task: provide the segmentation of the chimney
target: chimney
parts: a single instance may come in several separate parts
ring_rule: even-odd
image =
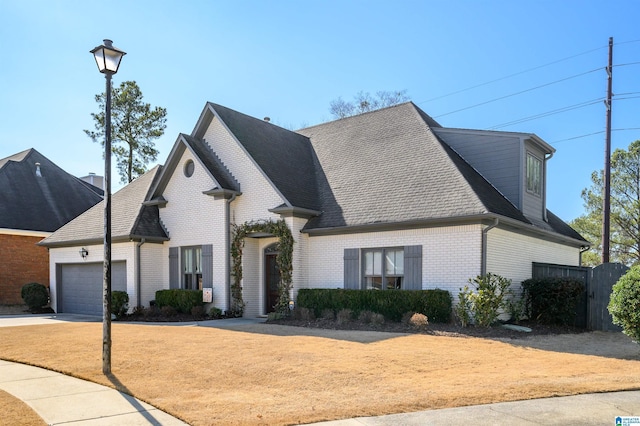
[[[42,177],[40,166],[41,164],[38,162],[35,163],[36,169],[36,176],[38,177]]]

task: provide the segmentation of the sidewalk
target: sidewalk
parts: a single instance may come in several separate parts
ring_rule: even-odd
[[[68,376],[41,368],[0,360],[0,388],[25,402],[49,425],[119,426],[124,425],[185,425],[187,424],[152,406],[111,388]]]
[[[640,425],[640,391],[628,391],[570,396],[501,403],[399,414],[376,417],[364,417],[344,420],[315,423],[314,426],[380,426],[403,425],[410,426],[427,425],[431,426],[470,425],[479,426],[512,425],[574,425],[578,426],[595,425],[616,426],[616,417],[636,417],[635,421],[623,425]]]

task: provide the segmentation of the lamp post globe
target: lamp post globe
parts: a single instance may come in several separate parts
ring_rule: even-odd
[[[117,73],[122,57],[127,53],[114,47],[111,40],[105,39],[103,44],[94,48],[90,51],[94,56],[99,71],[105,75],[106,82],[105,97],[105,151],[104,155],[105,161],[104,188],[104,253],[103,276],[103,343],[102,347],[103,357],[103,374],[111,374],[111,78],[113,74]]]

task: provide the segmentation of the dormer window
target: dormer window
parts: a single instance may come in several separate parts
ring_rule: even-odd
[[[527,191],[536,195],[541,196],[542,188],[542,161],[530,153],[527,153],[526,172],[526,187]]]

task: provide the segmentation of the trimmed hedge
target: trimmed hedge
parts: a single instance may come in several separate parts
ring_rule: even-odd
[[[551,278],[529,279],[522,282],[523,294],[527,316],[531,319],[539,321],[543,323],[565,325],[574,325],[576,318],[576,308],[580,299],[585,292],[585,286],[581,281],[571,278]]]
[[[451,296],[448,291],[438,289],[432,290],[404,290],[396,291],[328,289],[302,289],[298,291],[297,302],[297,307],[313,310],[316,317],[320,317],[323,311],[330,310],[336,313],[344,309],[350,309],[356,318],[363,310],[381,314],[388,320],[400,322],[404,314],[410,312],[425,314],[430,322],[445,323],[450,321],[452,306]]]
[[[161,308],[165,306],[169,306],[173,308],[178,312],[183,313],[191,313],[192,308],[204,305],[202,293],[202,290],[172,289],[168,290],[160,290],[156,292],[155,302],[157,307]]]

